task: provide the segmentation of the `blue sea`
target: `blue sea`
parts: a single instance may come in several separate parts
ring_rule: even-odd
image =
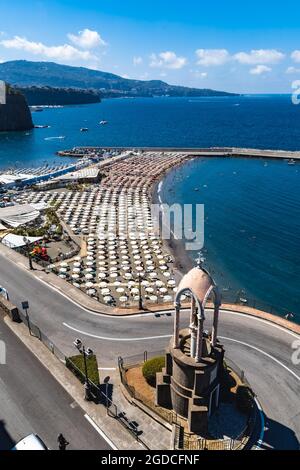
[[[163,199],[168,202],[205,204],[205,255],[208,264],[226,296],[255,299],[258,306],[265,304],[273,305],[274,310],[282,314],[282,309],[293,311],[300,324],[300,196],[299,192],[300,164],[291,167],[284,161],[275,162],[260,160],[204,158],[190,162],[185,166],[168,175],[162,189]],[[55,156],[56,151],[77,146],[137,146],[196,147],[227,146],[271,149],[300,150],[300,106],[293,105],[290,96],[259,95],[227,98],[181,98],[125,99],[105,100],[99,104],[51,109],[33,115],[35,124],[50,124],[50,129],[38,129],[28,132],[0,134],[0,168],[31,166],[71,161]],[[80,127],[89,127],[89,132],[81,134]],[[100,120],[108,120],[108,126],[99,126]],[[64,140],[44,139],[65,136]]]

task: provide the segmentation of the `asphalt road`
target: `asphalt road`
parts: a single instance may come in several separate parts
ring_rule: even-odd
[[[173,329],[173,318],[164,314],[159,317],[149,314],[133,317],[117,318],[94,314],[80,307],[45,284],[36,279],[31,273],[12,263],[6,258],[0,256],[0,284],[8,290],[11,301],[19,306],[23,300],[30,300],[30,317],[53,342],[66,354],[73,354],[72,342],[78,336],[97,353],[99,366],[103,368],[115,368],[118,355],[127,356],[141,354],[145,351],[162,351],[169,342]],[[240,369],[244,370],[248,380],[257,394],[265,413],[265,431],[263,437],[262,448],[299,449],[300,433],[300,366],[292,363],[292,343],[300,337],[268,322],[236,313],[222,311],[220,317],[219,337],[225,346],[227,356],[237,364]],[[211,325],[211,312],[207,312],[207,330]],[[189,315],[183,314],[182,325],[187,325]]]
[[[33,355],[2,321],[0,321],[0,340],[4,341],[6,346],[6,365],[0,365],[0,450],[10,450],[19,440],[32,433],[39,435],[45,443],[47,447],[53,450],[58,448],[57,441],[58,434],[62,433],[70,443],[68,449],[82,449],[93,450],[110,449],[109,445],[97,432],[86,419],[83,412],[74,401],[47,371]]]

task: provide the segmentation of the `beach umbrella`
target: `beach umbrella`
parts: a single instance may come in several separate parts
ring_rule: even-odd
[[[95,277],[91,274],[89,273],[85,275],[85,277],[87,280],[91,280]]]
[[[128,297],[124,296],[121,296],[119,299],[120,302],[125,303],[128,301]]]
[[[121,294],[125,292],[125,289],[121,287],[118,287],[116,290],[117,293]]]
[[[169,278],[171,276],[170,272],[166,271],[168,272],[164,272],[163,275],[167,278]]]
[[[103,281],[99,283],[99,287],[102,288],[106,288],[108,285],[108,283]]]
[[[105,295],[109,295],[110,293],[110,289],[108,288],[104,288],[101,290],[101,294],[105,296]]]
[[[77,268],[73,268],[73,273],[78,274],[82,271],[81,270],[78,266],[78,268],[76,267]]]
[[[168,292],[168,289],[164,287],[163,287],[159,289],[160,292],[164,294]]]
[[[90,288],[94,286],[94,283],[90,282],[86,282],[85,285],[85,287]]]
[[[147,293],[153,293],[154,291],[155,290],[151,287],[146,287],[146,289],[145,289]]]
[[[90,296],[94,296],[96,293],[97,292],[96,289],[89,289],[88,291],[87,289],[87,294]]]
[[[114,299],[110,296],[106,296],[105,295],[104,300],[105,303],[109,303]]]
[[[152,295],[148,298],[153,302],[156,302],[158,299],[158,297],[154,295]]]
[[[172,296],[168,295],[165,295],[163,298],[163,299],[165,302],[169,302],[173,300]]]

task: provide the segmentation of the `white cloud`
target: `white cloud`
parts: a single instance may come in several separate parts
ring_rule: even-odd
[[[188,60],[184,57],[180,57],[175,54],[175,52],[169,51],[165,51],[167,52],[162,52],[157,55],[158,54],[152,54],[150,57],[151,61],[149,65],[151,66],[149,67],[154,67],[172,69],[180,69],[186,65]]]
[[[256,67],[251,69],[250,72],[250,74],[255,75],[260,75],[264,73],[268,73],[272,71],[272,68],[269,67],[264,65],[257,65]]]
[[[275,64],[279,62],[284,59],[285,55],[281,52],[277,50],[273,49],[261,49],[259,50],[251,50],[249,53],[245,52],[240,52],[234,55],[233,58],[242,64],[252,65],[261,64]]]
[[[300,68],[297,68],[293,66],[291,66],[287,68],[285,73],[288,74],[293,74],[298,73],[296,74],[300,73]]]
[[[207,67],[212,66],[219,66],[225,64],[229,59],[230,61],[230,56],[229,52],[225,49],[199,49],[195,51],[198,58],[197,63],[199,65]]]
[[[294,62],[299,63],[300,63],[300,50],[296,50],[292,52],[291,57]]]
[[[0,45],[1,45],[8,49],[12,49],[21,50],[26,52],[30,54],[37,55],[47,59],[56,60],[63,62],[86,61],[98,61],[98,57],[92,54],[88,51],[80,50],[68,44],[65,44],[57,46],[48,46],[40,42],[29,41],[24,37],[16,36],[12,39],[9,39],[0,41]]]
[[[133,62],[134,66],[137,66],[142,64],[143,62],[143,58],[139,56],[134,56],[133,58]]]
[[[107,44],[101,37],[99,33],[86,28],[86,29],[83,30],[78,32],[78,35],[70,34],[68,34],[68,39],[76,46],[85,49],[91,49],[100,46],[106,46]]]

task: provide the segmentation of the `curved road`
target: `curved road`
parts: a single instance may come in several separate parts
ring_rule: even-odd
[[[97,353],[99,366],[107,369],[116,367],[116,359],[119,355],[130,356],[148,351],[162,351],[169,342],[173,329],[172,312],[158,316],[151,314],[128,317],[112,317],[92,313],[77,305],[36,278],[22,267],[13,263],[1,255],[0,285],[7,288],[11,301],[19,307],[23,300],[29,300],[30,306],[29,312],[31,320],[39,326],[42,332],[50,338],[58,348],[68,355],[74,353],[72,343],[76,337],[80,337]],[[222,311],[220,317],[219,337],[225,346],[227,356],[245,371],[246,376],[256,393],[265,413],[265,431],[263,435],[261,448],[292,449],[299,449],[300,433],[300,366],[292,363],[292,344],[299,336],[267,321],[237,313]],[[211,312],[207,311],[206,329],[211,328]],[[182,314],[182,324],[187,326],[188,314]]]

